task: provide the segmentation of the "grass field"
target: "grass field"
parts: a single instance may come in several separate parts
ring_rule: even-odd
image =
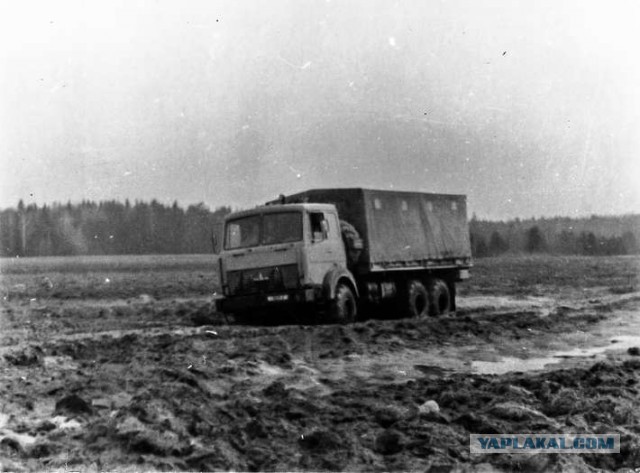
[[[122,256],[91,256],[0,259],[0,290],[8,297],[74,299],[101,298],[123,298],[134,297],[144,294],[159,298],[213,294],[217,286],[217,261],[214,255],[124,255]],[[50,281],[50,285],[44,281]]]
[[[470,294],[506,294],[510,295],[555,293],[569,289],[586,290],[605,287],[612,293],[624,293],[637,291],[640,286],[640,258],[636,256],[625,256],[609,257],[557,256],[542,255],[538,256],[512,256],[476,259],[471,279],[460,286],[462,292]]]
[[[94,298],[124,298],[147,294],[157,297],[200,296],[211,294],[217,290],[217,261],[214,255],[126,255],[122,256],[91,256],[0,259],[0,291],[13,297]],[[640,258],[632,256],[602,257],[508,256],[508,257],[475,259],[471,280],[459,285],[461,295],[493,294],[497,292],[508,295],[529,294],[543,295],[569,289],[586,290],[606,286],[613,294],[637,291],[640,285]],[[47,278],[54,286],[50,289],[45,289],[42,278]]]

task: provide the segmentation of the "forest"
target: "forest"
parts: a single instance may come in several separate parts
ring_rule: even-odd
[[[213,211],[203,204],[191,205],[184,209],[175,202],[169,207],[153,199],[150,203],[137,201],[132,204],[127,200],[123,203],[112,201],[95,202],[85,201],[78,204],[56,204],[39,207],[33,204],[27,206],[21,201],[16,208],[0,211],[0,256],[21,256],[105,255],[128,254],[187,254],[208,253],[212,251],[212,230],[231,209],[227,207],[221,207]]]
[[[558,217],[522,220],[518,219],[506,221],[488,221],[480,220],[473,216],[470,221],[470,233],[472,253],[475,257],[496,256],[507,253],[517,254],[534,253],[569,255],[615,255],[638,254],[640,247],[637,242],[640,235],[640,215],[604,216],[593,215],[586,218],[578,218]]]
[[[170,207],[155,200],[149,202],[137,201],[132,204],[127,200],[123,203],[112,200],[99,202],[85,201],[78,204],[25,205],[21,200],[16,207],[0,211],[0,256],[9,257],[83,255],[149,254],[195,254],[212,252],[212,231],[232,209],[226,206],[211,210],[203,203],[181,207],[176,201]],[[593,216],[586,218],[574,218],[558,217],[522,220],[496,221],[480,220],[474,214],[470,221],[470,234],[472,253],[475,257],[495,256],[506,254],[540,253],[570,255],[615,255],[636,254],[640,253],[640,215],[608,216]]]

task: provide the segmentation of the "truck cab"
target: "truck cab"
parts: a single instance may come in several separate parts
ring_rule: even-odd
[[[226,313],[242,314],[257,309],[281,309],[287,306],[310,304],[327,304],[336,297],[335,292],[340,281],[349,288],[355,311],[356,282],[347,268],[347,259],[341,233],[339,216],[335,206],[330,204],[305,203],[267,205],[231,214],[225,218],[219,259],[222,296],[216,300],[217,310]]]

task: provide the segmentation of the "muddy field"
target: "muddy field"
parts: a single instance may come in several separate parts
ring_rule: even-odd
[[[470,282],[461,285],[458,314],[438,319],[398,319],[391,314],[350,325],[241,325],[211,312],[216,280],[212,256],[5,260],[1,261],[0,364],[0,465],[3,470],[116,471],[163,470],[200,471],[222,470],[477,471],[589,471],[597,469],[629,471],[640,467],[640,258],[509,258],[477,260]],[[469,433],[525,433],[621,433],[620,455],[470,455]]]

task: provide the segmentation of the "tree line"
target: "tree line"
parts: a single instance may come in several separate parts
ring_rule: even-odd
[[[231,207],[220,207],[212,211],[202,203],[181,208],[176,201],[170,207],[155,200],[150,202],[136,201],[132,204],[127,200],[123,203],[112,200],[99,202],[85,201],[78,204],[26,205],[21,200],[17,207],[0,211],[0,256],[9,257],[22,256],[104,255],[115,254],[163,254],[208,253],[212,251],[211,237],[213,229],[231,211]],[[507,253],[546,253],[572,255],[619,255],[640,253],[640,214],[615,217],[593,217],[580,219],[558,218],[500,221],[485,221],[472,217],[470,224],[472,254],[477,257],[495,256]]]
[[[6,209],[0,212],[0,256],[10,257],[21,256],[105,255],[114,254],[162,254],[207,253],[212,251],[211,237],[213,229],[231,209],[227,207],[221,207],[213,211],[203,204],[191,205],[184,209],[175,202],[170,207],[153,200],[149,202],[137,201],[132,204],[127,200],[123,203],[111,200],[99,202],[85,201],[78,204],[56,204],[40,207],[35,204],[25,205],[21,200],[15,209]]]
[[[628,215],[617,217],[605,217],[593,216],[589,218],[579,219],[558,218],[521,221],[517,219],[506,222],[481,221],[473,217],[470,222],[470,231],[472,254],[477,257],[496,256],[508,253],[544,253],[568,255],[623,255],[640,253],[640,245],[637,237],[640,233],[640,215]]]

